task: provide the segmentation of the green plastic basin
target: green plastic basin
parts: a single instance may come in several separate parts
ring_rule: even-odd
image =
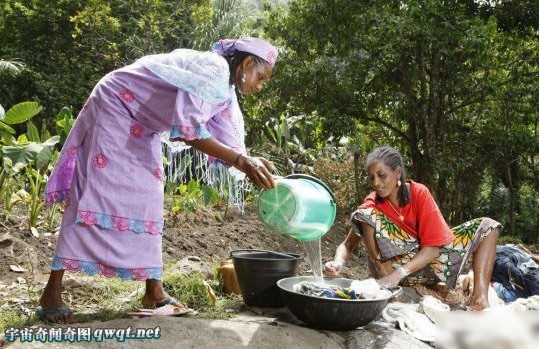
[[[336,214],[336,200],[331,190],[322,182],[315,177],[304,175],[293,175],[277,180],[275,189],[261,191],[258,201],[258,213],[260,218],[269,229],[288,235],[298,240],[305,241],[317,239],[324,235],[333,225]]]

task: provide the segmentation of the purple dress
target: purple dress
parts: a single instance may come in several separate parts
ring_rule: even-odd
[[[75,124],[64,145],[45,190],[47,205],[65,200],[65,211],[51,269],[100,274],[108,277],[117,276],[127,280],[161,279],[162,269],[162,249],[161,244],[163,229],[164,176],[160,136],[165,131],[169,131],[172,140],[190,140],[214,137],[231,148],[244,152],[243,146],[234,137],[234,128],[231,118],[231,99],[218,104],[211,104],[191,93],[185,91],[159,77],[138,62],[110,73],[101,79],[94,89],[77,118]]]

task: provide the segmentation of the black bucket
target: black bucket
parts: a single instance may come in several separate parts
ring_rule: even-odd
[[[301,256],[298,254],[259,250],[237,250],[231,252],[231,255],[243,298],[245,303],[250,306],[269,307],[283,307],[284,303],[281,298],[280,291],[276,284],[279,279],[290,277],[295,275]]]

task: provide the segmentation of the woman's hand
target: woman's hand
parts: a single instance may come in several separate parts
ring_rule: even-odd
[[[359,242],[359,238],[357,234],[354,233],[353,229],[350,229],[348,234],[345,239],[337,248],[334,259],[335,260],[325,263],[324,268],[324,273],[326,276],[335,277],[339,276],[341,272],[344,267],[345,263],[350,257],[352,252],[357,246]]]
[[[247,156],[242,154],[238,159],[235,165],[236,168],[245,173],[252,183],[258,186],[261,186],[265,189],[271,189],[275,187],[275,183],[272,174],[269,172],[274,170],[273,164],[268,160],[264,158],[254,157]]]
[[[380,287],[381,288],[392,288],[398,286],[402,278],[400,273],[397,271],[395,271],[385,276],[377,280],[376,280]]]
[[[330,261],[324,264],[324,273],[326,276],[335,277],[339,276],[342,269],[344,265],[343,261],[337,260],[333,260],[335,261]]]

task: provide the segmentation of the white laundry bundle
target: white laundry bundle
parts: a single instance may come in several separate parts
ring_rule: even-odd
[[[391,294],[391,292],[385,289],[381,289],[379,285],[374,278],[371,278],[363,280],[353,280],[350,286],[359,298],[364,299],[377,299],[389,297]]]
[[[486,307],[485,311],[539,311],[539,295],[535,295],[528,298],[520,298],[510,303],[504,305],[487,308]]]
[[[431,296],[424,296],[422,300],[419,304],[411,303],[403,303],[399,302],[389,303],[384,309],[382,313],[382,319],[386,322],[396,324],[400,329],[418,339],[427,342],[435,342],[436,336],[435,315],[439,312],[445,312],[450,310],[448,305],[441,302],[437,299]]]
[[[422,299],[419,305],[418,310],[420,313],[424,313],[434,324],[436,321],[436,313],[450,311],[449,305],[443,303],[435,297],[429,295],[425,295]]]

